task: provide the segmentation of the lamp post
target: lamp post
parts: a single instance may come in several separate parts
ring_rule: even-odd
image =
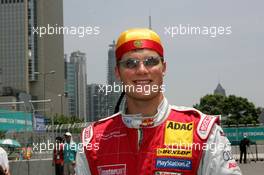
[[[60,97],[60,102],[61,104],[60,103],[61,107],[61,115],[63,115],[63,95],[62,94],[58,94],[58,97]]]
[[[46,99],[45,95],[46,87],[44,86],[46,86],[45,82],[46,80],[46,76],[50,74],[55,74],[55,71],[54,70],[50,70],[52,71],[42,73],[40,72],[35,72],[34,74],[38,75],[42,75],[43,77],[43,100],[44,98],[43,105],[43,114],[45,118],[45,97]]]

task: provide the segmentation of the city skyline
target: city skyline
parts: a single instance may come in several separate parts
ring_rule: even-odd
[[[149,13],[152,17],[152,27],[161,37],[164,47],[167,64],[167,71],[164,84],[166,89],[165,94],[171,104],[189,106],[199,103],[200,98],[209,93],[213,94],[213,92],[219,82],[225,89],[227,95],[233,94],[239,96],[247,98],[257,106],[264,107],[264,94],[262,89],[264,89],[264,84],[262,76],[264,73],[262,66],[264,64],[263,55],[263,45],[260,41],[264,36],[261,30],[264,25],[262,20],[264,15],[261,8],[263,1],[248,2],[234,1],[225,1],[221,3],[215,3],[207,0],[203,2],[188,1],[182,2],[169,0],[165,3],[162,1],[134,1],[128,6],[128,2],[119,0],[111,1],[100,0],[98,1],[91,1],[79,0],[78,3],[68,0],[64,0],[64,26],[89,26],[95,31],[95,28],[99,29],[99,34],[95,32],[87,36],[81,37],[74,35],[65,35],[64,39],[65,53],[69,53],[75,50],[81,50],[87,54],[87,80],[88,84],[93,83],[106,84],[107,80],[107,53],[106,53],[109,43],[117,38],[122,31],[132,27],[148,27],[148,23]],[[199,34],[189,34],[172,36],[165,30],[174,27],[178,27],[181,25],[187,27],[214,27],[223,28],[225,32],[216,36]]]
[[[43,102],[39,103],[34,107],[44,115],[60,113],[60,105],[61,101],[57,94],[64,94],[64,69],[63,56],[64,52],[63,39],[63,35],[58,35],[48,36],[40,38],[34,32],[35,26],[58,25],[63,26],[63,1],[59,0],[55,1],[51,0],[29,0],[5,1],[1,0],[0,3],[0,81],[0,95],[10,96],[17,98],[17,101],[28,101],[29,99],[36,100],[51,99],[54,108],[48,108],[48,102]],[[53,82],[57,82],[56,86],[53,86]]]

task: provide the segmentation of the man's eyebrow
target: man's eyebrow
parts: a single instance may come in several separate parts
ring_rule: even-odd
[[[161,57],[158,55],[147,55],[149,56],[144,56],[140,58],[131,56],[132,57],[125,57],[120,60],[131,59],[143,59],[152,57],[156,58],[157,57]]]

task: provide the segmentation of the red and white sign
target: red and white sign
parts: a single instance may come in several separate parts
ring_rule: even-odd
[[[234,168],[238,167],[237,166],[237,163],[233,162],[235,163],[231,163],[227,164],[230,165],[228,167],[229,169]]]
[[[201,131],[207,131],[209,125],[212,119],[212,117],[208,116],[206,116],[203,120],[199,129]]]
[[[126,165],[124,164],[116,164],[112,165],[107,165],[99,166],[97,167],[98,171],[98,174],[101,175],[126,175]]]
[[[83,130],[83,132],[82,139],[85,146],[91,141],[93,134],[93,130],[92,125],[89,125],[88,127]]]

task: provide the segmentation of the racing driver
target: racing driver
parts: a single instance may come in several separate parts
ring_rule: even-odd
[[[149,29],[141,28],[135,28],[123,32],[118,39],[115,52],[116,56],[116,65],[115,72],[117,77],[122,83],[124,98],[119,111],[113,115],[93,123],[83,130],[81,135],[82,139],[84,153],[77,154],[77,174],[108,175],[195,175],[226,175],[241,174],[240,169],[232,156],[230,143],[224,135],[222,128],[219,125],[219,118],[211,115],[204,114],[193,108],[181,107],[170,105],[164,95],[163,77],[165,76],[166,68],[166,63],[164,57],[163,46],[157,33]],[[97,145],[94,149],[90,149],[92,145]]]

